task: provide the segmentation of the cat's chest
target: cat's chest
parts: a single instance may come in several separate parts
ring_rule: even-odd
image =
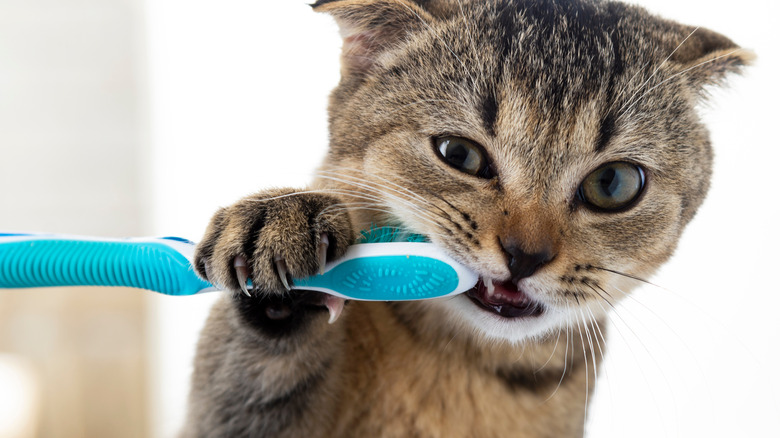
[[[557,376],[539,385],[534,384],[534,376],[516,376],[481,368],[464,356],[443,354],[440,350],[422,344],[404,332],[385,332],[376,334],[383,344],[380,348],[360,348],[353,350],[344,383],[344,396],[339,415],[340,419],[336,436],[376,437],[552,437],[561,438],[582,436],[582,418],[584,414],[584,384],[575,373],[562,380]],[[380,329],[393,330],[398,327],[380,325]]]

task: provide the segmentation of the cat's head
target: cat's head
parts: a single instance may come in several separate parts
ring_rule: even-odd
[[[448,318],[489,338],[519,341],[586,318],[598,318],[670,257],[682,231],[700,205],[708,189],[712,157],[708,136],[694,109],[709,87],[750,62],[751,56],[728,39],[706,29],[684,26],[651,15],[641,8],[613,2],[566,0],[319,0],[313,8],[334,15],[344,38],[341,82],[332,95],[330,107],[331,147],[319,180],[353,192],[351,211],[359,228],[374,223],[401,224],[432,239],[454,257],[478,272],[483,280],[469,294],[425,303],[429,318]]]

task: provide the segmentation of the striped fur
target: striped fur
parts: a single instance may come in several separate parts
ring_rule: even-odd
[[[594,0],[317,0],[313,9],[334,16],[344,36],[342,80],[330,97],[331,146],[315,181],[305,190],[266,190],[217,212],[195,256],[198,271],[231,291],[214,307],[198,345],[185,437],[583,437],[588,400],[597,379],[605,338],[603,324],[608,310],[671,256],[680,235],[707,194],[712,156],[708,135],[694,110],[707,89],[750,62],[751,55],[720,34],[655,17],[637,6]],[[322,258],[337,259],[358,231],[372,224],[403,225],[430,238],[481,275],[484,284],[512,284],[514,293],[540,303],[541,314],[506,317],[464,295],[449,299],[396,303],[349,302],[337,322],[328,325],[330,307],[319,293],[286,292],[280,268],[295,277],[316,273]],[[645,170],[645,190],[627,208],[606,212],[587,206],[577,189],[589,173],[609,162],[629,162]],[[437,155],[436,139],[445,136],[465,137],[477,144],[487,163],[480,177],[458,171]],[[236,260],[246,261],[246,272],[256,287],[250,297],[242,294]]]

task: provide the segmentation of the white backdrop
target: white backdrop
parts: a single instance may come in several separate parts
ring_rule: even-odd
[[[776,79],[778,41],[772,21],[779,14],[777,3],[755,0],[741,2],[644,0],[639,3],[667,17],[715,29],[757,52],[759,60],[746,77],[733,80],[729,91],[715,91],[712,105],[704,110],[717,152],[716,175],[709,199],[686,234],[673,261],[652,281],[659,286],[644,287],[615,312],[607,361],[601,372],[601,385],[590,410],[589,437],[685,437],[778,436],[780,407],[776,395],[780,390],[773,368],[778,361],[780,288],[774,276],[780,237],[774,224],[780,223],[774,174],[779,149],[775,131],[778,112],[773,105],[780,100]],[[303,1],[224,0],[220,1],[148,0],[147,7],[152,146],[149,158],[150,180],[149,195],[154,201],[154,232],[199,238],[213,210],[256,190],[274,186],[303,186],[327,147],[325,104],[329,90],[337,83],[340,40],[331,18],[313,13]],[[156,437],[172,437],[181,423],[196,336],[214,296],[179,299],[149,295],[155,312],[150,319],[150,336],[157,354],[150,355],[153,374],[151,413]]]
[[[315,14],[305,2],[241,0],[213,1],[149,0],[147,4],[152,144],[150,160],[153,175],[150,194],[154,199],[155,235],[179,235],[199,239],[215,209],[260,189],[276,186],[304,186],[323,155],[327,146],[326,111],[328,91],[338,82],[339,70],[337,63],[340,41],[336,27],[328,17]],[[192,297],[185,300],[153,295],[149,297],[153,312],[150,322],[150,339],[156,350],[150,357],[152,376],[150,412],[156,437],[173,437],[182,422],[196,338],[215,296]]]

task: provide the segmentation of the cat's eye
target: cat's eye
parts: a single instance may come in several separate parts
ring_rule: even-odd
[[[473,141],[460,137],[447,136],[443,137],[434,138],[434,148],[441,158],[450,166],[462,172],[482,178],[492,178],[489,163],[482,147]]]
[[[639,197],[645,186],[645,173],[639,166],[625,162],[612,162],[602,166],[587,176],[579,188],[578,195],[581,201],[598,210],[611,211],[619,211],[631,206]]]

